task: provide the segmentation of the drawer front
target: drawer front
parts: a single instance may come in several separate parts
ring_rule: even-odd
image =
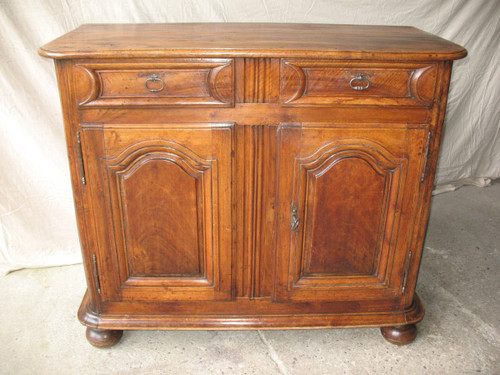
[[[417,65],[411,66],[392,63],[339,63],[324,61],[282,60],[281,89],[281,104],[292,106],[311,105],[381,105],[422,106],[427,107],[432,105],[435,94],[437,65]]]
[[[194,59],[186,60],[179,59],[148,63],[85,63],[77,64],[75,70],[75,80],[78,102],[81,107],[104,106],[130,106],[141,105],[164,106],[232,106],[234,93],[233,63],[231,59]]]

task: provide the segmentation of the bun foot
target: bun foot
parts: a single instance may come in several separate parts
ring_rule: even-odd
[[[117,344],[120,340],[123,334],[123,330],[112,330],[94,329],[87,326],[86,333],[86,337],[89,343],[94,346],[100,348],[107,348]]]
[[[417,333],[417,329],[415,324],[406,324],[408,325],[381,327],[381,332],[384,338],[391,343],[397,345],[405,345],[411,343],[416,337]]]

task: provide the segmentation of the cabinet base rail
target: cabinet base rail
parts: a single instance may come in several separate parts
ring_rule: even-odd
[[[259,315],[247,314],[243,315],[219,314],[204,314],[196,315],[174,314],[149,315],[141,314],[134,315],[128,314],[97,314],[91,310],[89,297],[86,293],[78,312],[78,317],[81,323],[87,326],[87,338],[92,345],[100,347],[109,347],[120,341],[122,330],[249,330],[308,329],[345,328],[381,327],[382,334],[387,341],[397,345],[410,344],[416,337],[416,323],[423,319],[425,311],[422,303],[416,293],[413,303],[408,309],[400,311],[345,313],[295,314],[281,314]],[[92,339],[97,335],[98,339]],[[107,346],[104,342],[110,342]],[[95,345],[96,340],[99,345]]]

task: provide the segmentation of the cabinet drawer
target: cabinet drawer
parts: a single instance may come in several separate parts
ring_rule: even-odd
[[[434,102],[437,70],[437,65],[417,65],[411,66],[393,63],[339,63],[323,61],[282,60],[281,89],[281,104],[293,106],[310,105],[377,105],[430,106]]]
[[[76,65],[75,73],[78,102],[81,107],[96,106],[132,106],[136,105],[187,106],[232,106],[234,93],[233,65],[232,59],[177,59],[167,61],[144,63],[81,63]]]

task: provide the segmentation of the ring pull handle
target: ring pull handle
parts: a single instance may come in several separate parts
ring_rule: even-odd
[[[153,92],[159,92],[163,90],[164,88],[164,81],[160,78],[159,78],[157,74],[153,74],[152,76],[148,78],[145,82],[145,86],[148,91]],[[157,82],[161,82],[161,86],[158,88],[154,88],[154,86],[153,85]],[[150,82],[154,84],[149,84]]]
[[[358,91],[362,91],[368,89],[370,85],[370,82],[366,76],[360,73],[359,73],[352,79],[351,80],[349,84],[351,88]],[[352,84],[355,83],[354,85]]]

